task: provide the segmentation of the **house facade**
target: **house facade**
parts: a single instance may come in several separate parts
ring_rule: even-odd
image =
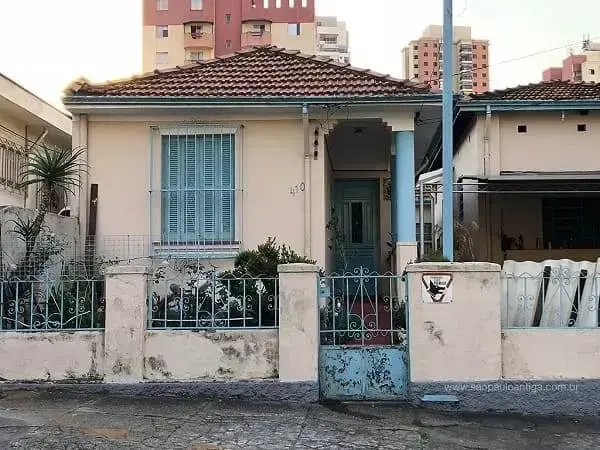
[[[389,270],[396,259],[411,261],[416,255],[415,214],[415,115],[430,108],[439,109],[440,97],[410,83],[324,59],[275,48],[260,48],[239,52],[232,56],[162,71],[141,77],[97,86],[82,82],[73,84],[63,101],[74,117],[74,145],[86,148],[87,173],[82,175],[82,188],[74,200],[83,233],[93,227],[99,254],[123,260],[151,257],[199,258],[216,267],[226,268],[241,250],[255,248],[270,236],[311,258],[328,271],[344,271],[361,265],[375,271]],[[90,191],[95,188],[97,213],[90,215]]]
[[[540,262],[549,259],[567,259],[594,261],[600,256],[600,217],[597,212],[600,204],[600,156],[596,150],[600,131],[600,85],[557,81],[524,86],[475,96],[459,103],[455,131],[454,177],[455,181],[455,213],[461,222],[472,227],[477,259],[501,263],[505,260]]]
[[[37,197],[33,187],[27,192],[17,187],[20,180],[20,174],[27,152],[42,145],[70,148],[71,144],[71,117],[41,99],[14,81],[0,73],[0,206],[13,206],[35,208],[37,204]]]

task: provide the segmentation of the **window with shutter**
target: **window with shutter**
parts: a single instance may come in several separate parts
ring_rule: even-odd
[[[229,244],[234,241],[235,223],[235,135],[229,133],[218,134],[163,135],[161,139],[162,163],[162,228],[163,240],[169,242],[194,244]]]

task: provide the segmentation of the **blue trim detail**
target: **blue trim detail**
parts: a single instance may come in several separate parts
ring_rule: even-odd
[[[396,217],[395,223],[396,227],[396,237],[398,242],[416,242],[415,182],[414,139],[414,131],[400,131],[394,133],[396,153],[395,160],[395,169],[394,171],[397,181],[394,187],[393,197],[397,198]]]

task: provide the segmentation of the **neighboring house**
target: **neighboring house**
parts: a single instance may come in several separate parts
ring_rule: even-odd
[[[415,155],[415,142],[428,142],[415,127],[415,115],[439,108],[441,97],[405,81],[283,49],[257,48],[228,57],[98,86],[82,82],[72,84],[63,101],[79,127],[73,144],[86,148],[89,167],[78,201],[81,230],[87,230],[90,186],[98,186],[96,229],[99,252],[107,256],[134,257],[198,257],[220,267],[227,266],[240,250],[254,248],[271,236],[312,258],[328,270],[345,269],[330,247],[342,244],[348,254],[346,269],[363,266],[373,270],[388,270],[388,244],[392,229],[398,245],[397,257],[401,265],[414,258],[416,250],[415,219],[415,165],[421,162]],[[337,219],[340,239],[333,243],[332,217]],[[390,177],[394,188],[386,200],[385,183]]]
[[[37,199],[34,187],[26,192],[17,188],[26,153],[41,145],[71,148],[71,117],[30,92],[6,76],[0,74],[0,206],[15,206],[35,208]]]
[[[466,225],[476,224],[474,235],[477,260],[499,262],[509,259],[539,261],[564,258],[593,261],[600,256],[600,153],[597,146],[600,141],[600,85],[558,81],[517,87],[475,96],[458,102],[458,113],[455,123],[454,173],[455,185],[455,215]]]

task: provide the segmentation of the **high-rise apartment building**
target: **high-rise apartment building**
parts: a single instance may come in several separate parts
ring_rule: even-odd
[[[582,47],[582,54],[572,54],[562,61],[562,67],[551,67],[543,71],[542,76],[543,81],[553,81],[557,80],[579,82],[600,82],[600,43],[596,42],[592,42],[588,39],[584,39]]]
[[[339,20],[333,16],[316,17],[317,31],[316,54],[320,56],[329,57],[341,63],[350,63],[349,42],[349,34],[345,22]]]
[[[462,92],[466,94],[473,93],[481,93],[489,90],[489,40],[473,39],[471,33],[471,27],[457,26],[454,30],[454,83],[453,90]],[[420,38],[411,42],[402,50],[404,66],[404,78],[420,83],[429,84],[432,89],[442,89],[442,68],[443,58],[442,43],[443,27],[439,25],[430,25],[424,31]]]
[[[227,54],[246,48],[262,45],[272,45],[314,54],[316,47],[315,0],[143,0],[143,70],[147,72],[158,68],[171,67]]]

